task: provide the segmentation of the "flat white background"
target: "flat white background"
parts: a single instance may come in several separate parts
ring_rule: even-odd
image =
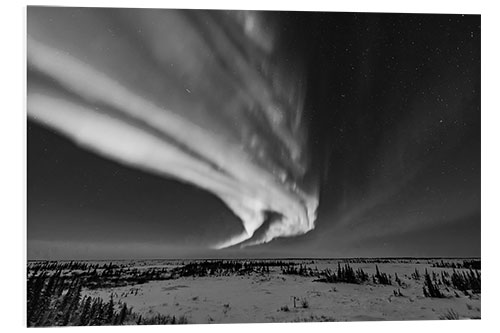
[[[500,75],[498,66],[500,33],[499,23],[500,17],[496,1],[478,0],[461,1],[425,0],[412,1],[396,0],[354,0],[332,1],[309,0],[297,2],[264,0],[241,1],[149,0],[120,0],[28,1],[2,1],[0,25],[1,65],[0,152],[0,196],[1,238],[0,331],[7,332],[25,330],[26,296],[26,134],[26,5],[41,5],[104,7],[194,8],[329,11],[481,14],[482,62],[482,106],[481,110],[482,124],[482,188],[482,321],[450,321],[323,323],[221,325],[197,325],[175,326],[69,328],[62,330],[102,332],[141,332],[145,330],[149,332],[235,332],[274,331],[301,332],[313,330],[319,332],[467,332],[495,331],[500,328],[499,301],[500,276],[498,266],[499,215],[500,197],[497,192],[499,188],[500,122],[498,101],[499,89],[497,82]],[[61,328],[50,328],[42,332],[61,331]]]

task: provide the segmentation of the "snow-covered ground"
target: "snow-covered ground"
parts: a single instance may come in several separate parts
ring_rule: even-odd
[[[133,307],[133,311],[148,317],[159,313],[166,315],[185,316],[189,323],[245,323],[268,322],[318,321],[406,320],[423,320],[440,319],[451,310],[458,314],[460,319],[473,318],[481,318],[481,299],[480,294],[465,295],[452,289],[446,298],[425,298],[423,292],[424,279],[416,280],[410,276],[417,268],[421,275],[426,270],[440,274],[442,270],[452,273],[453,269],[431,267],[431,261],[396,261],[377,264],[380,271],[392,275],[393,284],[389,286],[374,284],[370,281],[364,284],[330,283],[316,282],[314,277],[307,277],[295,275],[283,275],[279,267],[270,267],[270,274],[260,274],[205,277],[181,277],[173,280],[153,281],[138,285],[90,290],[84,288],[83,295],[98,296],[107,301],[112,294],[115,301],[124,302]],[[322,269],[329,268],[335,271],[337,266],[335,261],[309,261],[301,262],[307,263],[307,267]],[[375,273],[375,263],[350,263],[354,270],[361,268],[370,275]],[[394,273],[397,273],[402,282],[402,286],[398,286],[394,281]],[[394,296],[399,287],[402,296]]]

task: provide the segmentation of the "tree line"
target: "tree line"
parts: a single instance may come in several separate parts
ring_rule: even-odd
[[[446,297],[442,290],[443,288],[450,293],[450,288],[463,292],[466,296],[470,296],[470,293],[475,294],[481,293],[481,275],[479,271],[470,268],[466,271],[458,271],[454,269],[451,275],[445,271],[441,271],[440,275],[433,272],[430,274],[427,270],[425,271],[424,280],[423,292],[426,297],[442,298]],[[459,297],[458,293],[455,290],[455,296]]]
[[[479,260],[464,260],[461,262],[446,262],[442,260],[440,262],[436,262],[432,264],[432,267],[441,268],[465,269],[469,269],[480,270],[481,268],[481,261]]]
[[[178,317],[158,314],[151,317],[144,318],[136,313],[122,301],[115,302],[112,296],[106,303],[101,297],[82,296],[82,289],[85,282],[79,277],[63,277],[60,270],[51,275],[44,272],[29,277],[27,283],[27,327],[60,326],[90,326],[113,325],[144,325],[167,324],[184,324],[188,321],[184,316]]]

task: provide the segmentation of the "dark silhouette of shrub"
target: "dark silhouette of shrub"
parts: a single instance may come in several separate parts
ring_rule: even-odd
[[[305,298],[301,300],[301,304],[302,308],[309,308],[309,301],[308,303],[307,298],[306,300]]]
[[[378,265],[376,265],[376,274],[372,276],[372,281],[376,284],[388,285],[392,285],[391,279],[389,275],[385,273],[381,273],[379,270]]]
[[[424,277],[424,281],[423,292],[425,297],[440,298],[444,298],[444,296],[440,290],[437,284],[438,283],[433,282],[430,275],[426,269]]]
[[[460,318],[459,314],[455,311],[453,309],[449,309],[444,315],[440,316],[440,319],[445,320],[459,320]]]
[[[453,270],[451,277],[451,284],[454,288],[464,292],[464,293],[470,290],[474,293],[481,293],[481,273],[477,270],[473,270],[471,267],[468,271],[460,272]]]
[[[411,275],[411,277],[415,280],[420,280],[421,276],[417,268],[416,267],[414,271]]]
[[[354,271],[352,267],[347,263],[342,266],[339,261],[337,267],[337,271],[333,272],[327,268],[319,273],[320,279],[314,281],[333,283],[343,283],[360,284],[365,282],[369,280],[369,275],[360,268],[358,270]]]

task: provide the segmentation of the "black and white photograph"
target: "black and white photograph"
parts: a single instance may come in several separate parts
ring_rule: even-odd
[[[481,320],[481,13],[453,11],[435,13],[297,10],[186,9],[170,7],[161,8],[87,7],[28,5],[26,11],[26,89],[25,93],[26,151],[26,321],[26,327],[142,325],[453,320]]]

